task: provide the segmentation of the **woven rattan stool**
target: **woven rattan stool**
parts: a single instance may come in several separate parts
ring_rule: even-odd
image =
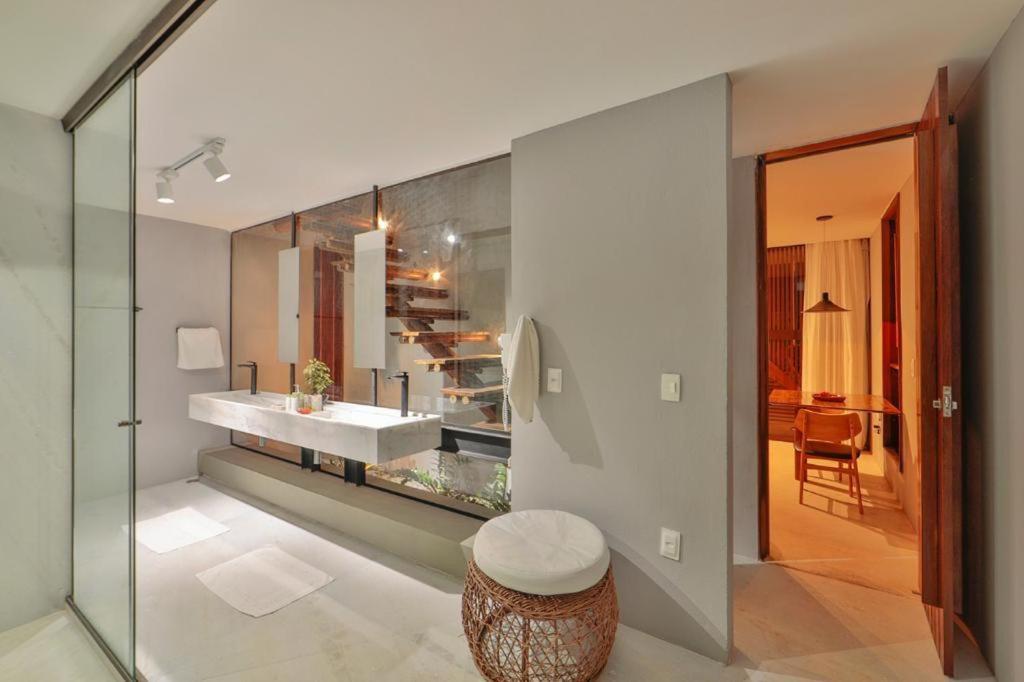
[[[533,510],[509,514],[489,521],[478,532],[468,570],[462,604],[463,627],[478,671],[491,682],[581,682],[592,679],[604,668],[612,648],[618,620],[618,606],[607,547],[599,530],[584,519],[559,511]]]

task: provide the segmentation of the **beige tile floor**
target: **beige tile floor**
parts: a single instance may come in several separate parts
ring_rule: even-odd
[[[770,559],[796,571],[829,577],[905,596],[918,595],[918,567],[917,534],[882,472],[878,455],[864,454],[859,463],[864,501],[864,515],[859,514],[855,499],[849,495],[846,480],[841,485],[830,472],[811,472],[805,491],[804,504],[799,504],[799,485],[793,474],[792,446],[786,443],[770,441]]]
[[[139,547],[138,661],[150,681],[272,681],[478,680],[464,642],[459,619],[461,583],[449,577],[408,563],[317,525],[306,524],[276,509],[273,515],[203,484],[177,483],[141,491],[139,519],[188,505],[232,528],[227,534],[161,556]],[[911,598],[777,565],[737,566],[735,580],[735,656],[729,667],[622,626],[602,681],[739,680],[942,680],[921,610]],[[256,620],[235,611],[204,588],[194,576],[197,571],[269,542],[335,576],[335,582],[273,614]],[[83,645],[81,630],[75,638],[63,613],[25,627],[20,634],[0,633],[0,680],[110,680],[95,650]],[[70,648],[75,656],[57,654]]]

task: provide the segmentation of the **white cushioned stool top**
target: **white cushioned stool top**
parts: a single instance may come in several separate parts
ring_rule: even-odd
[[[543,595],[567,594],[582,591],[598,583],[607,571],[610,559],[609,551],[602,533],[595,525],[585,519],[563,511],[547,510],[527,510],[507,514],[487,521],[477,533],[473,547],[474,561],[483,573],[504,587],[528,594]]]

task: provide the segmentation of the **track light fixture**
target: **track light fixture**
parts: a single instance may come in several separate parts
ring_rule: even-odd
[[[216,183],[220,183],[230,178],[231,174],[217,155],[208,157],[204,162],[204,164]]]
[[[222,152],[224,147],[224,142],[223,138],[216,138],[206,145],[209,157],[203,162],[214,181],[218,183],[223,182],[230,178],[231,174],[219,157]]]
[[[157,173],[157,201],[166,204],[171,204],[175,203],[171,181],[178,176],[178,171],[194,161],[205,156],[204,165],[216,183],[220,183],[229,179],[231,174],[220,157],[225,145],[225,139],[217,137],[213,139]]]
[[[168,169],[157,174],[158,180],[156,184],[157,194],[157,202],[165,204],[173,204],[175,201],[173,194],[172,180],[178,176],[178,172]]]

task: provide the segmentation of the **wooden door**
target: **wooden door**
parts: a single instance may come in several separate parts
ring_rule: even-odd
[[[920,562],[922,598],[944,672],[952,676],[954,663],[954,616],[962,608],[961,467],[961,418],[956,403],[961,397],[959,238],[957,186],[957,129],[949,111],[946,67],[939,70],[916,134],[920,235],[919,254],[920,276],[920,380],[921,542]]]

